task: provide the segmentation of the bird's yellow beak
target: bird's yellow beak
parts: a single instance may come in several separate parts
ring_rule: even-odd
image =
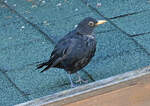
[[[101,25],[99,24],[103,24],[108,21],[104,20],[98,20],[98,23],[97,21],[96,26]]]

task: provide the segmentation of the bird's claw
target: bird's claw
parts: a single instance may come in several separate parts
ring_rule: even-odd
[[[84,83],[88,83],[88,80],[79,79],[75,82],[77,83],[81,83],[79,84]]]
[[[75,84],[71,84],[71,88],[75,88],[77,86]]]

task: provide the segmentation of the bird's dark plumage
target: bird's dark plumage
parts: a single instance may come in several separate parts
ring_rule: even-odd
[[[76,29],[70,32],[65,36],[61,39],[60,40],[56,45],[52,53],[51,54],[49,61],[42,63],[37,66],[37,69],[44,67],[42,66],[47,66],[40,72],[43,72],[53,67],[60,68],[65,70],[70,74],[74,73],[86,66],[90,61],[94,55],[96,50],[96,40],[94,36],[95,35],[92,35],[93,30],[95,27],[97,23],[98,22],[94,19],[90,17],[88,17],[79,23]]]

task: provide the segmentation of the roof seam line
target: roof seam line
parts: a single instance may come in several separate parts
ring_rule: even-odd
[[[88,8],[94,11],[99,15],[105,19],[109,22],[111,23],[109,24],[111,24],[124,34],[126,35],[138,46],[146,53],[148,54],[146,55],[150,55],[150,53],[140,44],[133,38],[131,37],[132,36],[120,28],[115,24],[108,18],[104,16],[95,8],[89,4],[84,0],[81,0],[83,4],[84,4],[88,7],[90,7]]]
[[[50,41],[50,43],[54,45],[55,43],[53,39],[49,37],[47,33],[45,33],[42,29],[41,31],[40,27],[26,19],[25,17],[20,14],[15,10],[12,8],[6,3],[2,1],[3,4],[11,11],[20,17],[34,28],[39,31],[42,35],[44,35],[46,39]]]
[[[11,80],[7,74],[0,69],[0,72],[6,77],[4,78],[8,78],[7,79],[14,87],[17,91],[19,91],[20,94],[28,100],[30,99],[27,97],[29,94],[25,94],[15,83]]]

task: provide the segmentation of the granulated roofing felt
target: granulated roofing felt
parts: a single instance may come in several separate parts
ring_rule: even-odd
[[[70,85],[65,71],[57,69],[52,69],[42,74],[38,72],[35,68],[37,62],[48,60],[51,52],[56,42],[67,33],[71,30],[73,30],[78,23],[83,19],[88,16],[98,19],[107,19],[109,22],[104,25],[102,25],[95,30],[97,41],[97,50],[95,56],[88,66],[83,69],[90,74],[94,80],[98,80],[143,67],[149,65],[150,61],[150,46],[149,48],[150,40],[150,23],[149,16],[150,2],[147,0],[142,1],[140,0],[126,1],[114,0],[116,1],[98,0],[91,1],[79,0],[78,1],[72,0],[63,0],[65,1],[55,0],[50,1],[48,0],[43,0],[39,2],[39,0],[26,0],[22,1],[18,0],[13,0],[11,1],[0,1],[0,71],[0,105],[12,105],[20,103],[36,98],[52,94],[66,89],[70,89]],[[89,82],[93,82],[84,71],[80,71],[81,76],[85,79],[89,80]],[[77,79],[74,75],[74,81]]]

